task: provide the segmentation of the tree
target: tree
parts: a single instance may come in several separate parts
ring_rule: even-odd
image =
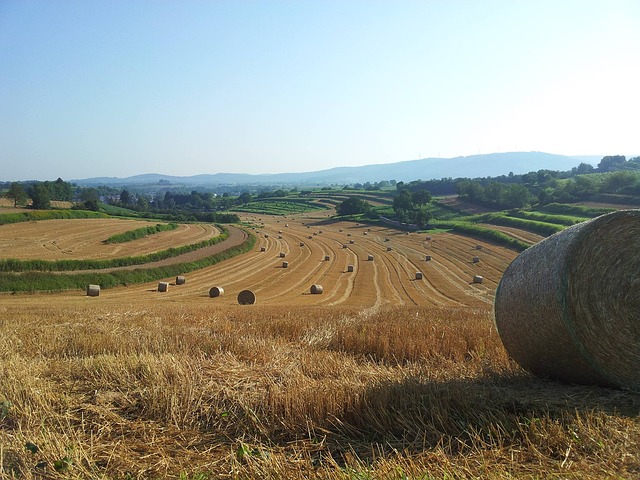
[[[88,210],[97,211],[99,210],[99,198],[98,191],[94,188],[88,188],[81,191],[80,198],[83,203],[83,207]]]
[[[127,190],[125,189],[124,188],[120,194],[120,202],[124,205],[129,205],[133,203],[133,199],[131,193]]]
[[[35,209],[47,209],[51,208],[51,203],[49,190],[42,183],[38,183],[33,185],[30,191],[29,195],[32,200],[32,207]]]
[[[356,197],[350,197],[342,202],[336,206],[336,211],[338,215],[351,215],[365,213],[369,212],[371,209],[371,205],[366,201],[360,198]]]
[[[412,197],[413,198],[413,202],[417,205],[425,205],[431,202],[432,197],[429,191],[424,189],[413,192]]]
[[[20,204],[24,204],[28,197],[21,183],[13,182],[10,186],[8,193],[7,192],[6,197],[14,201],[14,207],[16,207]]]
[[[618,170],[624,166],[626,162],[626,157],[622,155],[617,155],[615,156],[607,156],[603,157],[598,165],[598,171],[603,172],[607,172],[611,171]]]

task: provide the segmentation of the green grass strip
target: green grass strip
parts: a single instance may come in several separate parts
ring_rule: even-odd
[[[211,256],[193,262],[189,262],[162,267],[146,269],[124,270],[106,273],[58,274],[43,272],[9,273],[0,273],[0,291],[13,292],[59,291],[77,289],[84,289],[89,284],[97,284],[104,288],[144,283],[160,279],[179,275],[214,265],[220,262],[251,250],[255,246],[256,238],[253,234],[248,234],[248,238],[241,245],[227,249]]]
[[[583,217],[551,214],[532,211],[527,211],[517,210],[508,212],[508,216],[549,223],[567,226],[570,226],[587,220]]]
[[[524,251],[531,245],[508,235],[502,232],[466,222],[442,221],[431,221],[430,225],[437,228],[447,228],[454,232],[468,235],[488,240],[492,242],[520,252]]]
[[[110,244],[119,243],[123,243],[135,240],[161,232],[174,230],[178,228],[178,224],[174,223],[170,223],[166,224],[157,224],[153,226],[143,227],[114,235],[104,240],[104,243]]]
[[[504,214],[498,213],[491,213],[489,214],[478,215],[473,217],[474,222],[505,226],[512,227],[546,236],[548,236],[563,230],[565,227],[561,225],[513,217],[509,217]]]
[[[546,205],[545,205],[538,208],[539,211],[550,213],[570,215],[580,216],[589,218],[593,218],[616,210],[612,208],[596,208],[579,205],[575,205],[555,203],[551,203]]]
[[[196,243],[177,247],[173,247],[165,250],[144,255],[98,260],[94,259],[74,260],[56,260],[52,261],[42,260],[26,260],[8,259],[0,260],[0,272],[27,272],[31,271],[50,272],[81,270],[95,270],[145,264],[166,259],[213,245],[225,240],[229,235],[228,229],[221,225],[215,225],[221,230],[221,234],[213,238]]]
[[[110,218],[108,214],[84,210],[35,210],[33,211],[0,214],[0,225],[17,223],[31,221],[62,219],[76,219],[99,218]]]

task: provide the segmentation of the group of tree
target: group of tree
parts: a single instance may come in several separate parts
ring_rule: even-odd
[[[73,201],[75,189],[73,185],[59,178],[55,181],[35,182],[12,182],[5,196],[14,202],[14,206],[22,205],[26,205],[29,199],[31,199],[32,208],[37,209],[45,209],[50,208],[52,200],[61,201]]]
[[[397,193],[393,200],[393,208],[396,220],[405,223],[415,224],[421,227],[426,227],[433,214],[429,211],[428,206],[432,199],[432,194],[420,184],[419,186],[419,181],[412,185],[400,183],[396,186]]]

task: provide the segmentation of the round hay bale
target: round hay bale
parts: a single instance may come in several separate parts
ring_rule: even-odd
[[[374,256],[372,255],[368,255],[368,261],[372,261],[374,260]]]
[[[347,233],[347,235],[349,238],[352,234],[351,233]]]
[[[314,284],[313,284],[310,289],[310,293],[313,294],[321,294],[323,293],[323,289],[322,285]]]
[[[427,241],[431,241],[431,236],[426,236],[425,239]]]
[[[89,283],[86,290],[86,294],[87,296],[96,297],[100,295],[100,285],[90,284]]]
[[[366,231],[362,233],[364,234],[362,235],[367,236],[368,234],[368,232]]]
[[[384,240],[385,242],[389,242],[391,240],[389,238],[385,238]]]
[[[343,232],[343,229],[339,229],[339,232]]]
[[[430,261],[432,260],[432,256],[430,255],[426,255],[425,257],[425,261]]]
[[[264,234],[264,238],[269,238],[269,235],[268,234]]]
[[[476,256],[477,257],[473,257],[472,262],[474,263],[478,263],[480,262],[480,258]]]
[[[281,234],[284,232],[281,230],[279,230],[278,233]]]
[[[352,265],[348,265],[347,268],[347,272],[354,272],[354,266]]]
[[[330,261],[330,257],[329,255],[325,255],[324,257],[324,261]]]
[[[282,239],[283,238],[282,235],[278,235],[278,239]]]
[[[214,286],[209,291],[209,297],[214,298],[224,295],[224,290],[222,287]]]
[[[286,222],[285,227],[287,227],[288,229],[289,225],[288,222],[287,224]]]
[[[423,275],[422,272],[416,272],[415,275],[415,279],[417,280],[421,280],[423,279]]]
[[[304,242],[300,242],[299,246],[302,247],[306,246],[305,245],[305,243]]]
[[[313,237],[314,236],[310,235],[309,234],[308,239],[312,239]]]
[[[350,240],[350,244],[355,244],[355,240]]]
[[[261,247],[260,250],[262,252],[266,252],[266,247]]]
[[[480,250],[482,249],[482,245],[478,244],[475,246],[475,250]]]
[[[285,258],[286,255],[285,252],[280,252],[279,256],[281,257],[279,258]]]
[[[323,232],[324,231],[320,230],[319,229],[318,234],[322,234]]]
[[[175,282],[176,285],[182,285],[186,283],[186,279],[185,276],[177,276]]]
[[[477,275],[476,274],[473,278],[473,283],[482,284],[483,282],[483,276]]]
[[[348,245],[344,244],[343,245],[343,249],[349,248],[348,247]]]
[[[237,295],[237,300],[240,305],[250,305],[255,304],[256,300],[256,296],[255,295],[252,291],[248,290],[243,290]]]
[[[392,251],[392,247],[388,247],[387,246],[386,251]]]
[[[640,210],[628,210],[615,212],[575,225],[547,238],[520,254],[506,270],[496,292],[495,309],[496,326],[507,352],[523,367],[533,373],[573,383],[640,389],[640,337],[638,279],[640,268]]]
[[[283,262],[282,263],[282,268],[286,268],[284,269],[288,268],[289,264],[289,262],[285,261]]]
[[[167,292],[169,288],[169,283],[167,282],[159,282],[157,289],[158,292]]]

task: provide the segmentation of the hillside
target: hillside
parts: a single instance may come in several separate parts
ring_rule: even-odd
[[[205,174],[190,176],[174,176],[159,174],[144,174],[124,178],[110,177],[102,177],[72,180],[73,183],[86,186],[93,185],[141,185],[168,182],[172,184],[192,185],[239,184],[293,184],[297,185],[312,184],[345,184],[371,182],[394,179],[398,181],[427,180],[432,179],[466,177],[471,178],[506,175],[510,172],[517,174],[544,169],[557,170],[569,170],[582,162],[595,163],[601,158],[594,156],[577,157],[557,155],[540,152],[513,152],[511,153],[497,153],[449,158],[429,158],[385,164],[378,164],[353,167],[339,167],[311,172],[268,174],[259,175],[227,173]],[[217,167],[212,164],[212,170]]]

